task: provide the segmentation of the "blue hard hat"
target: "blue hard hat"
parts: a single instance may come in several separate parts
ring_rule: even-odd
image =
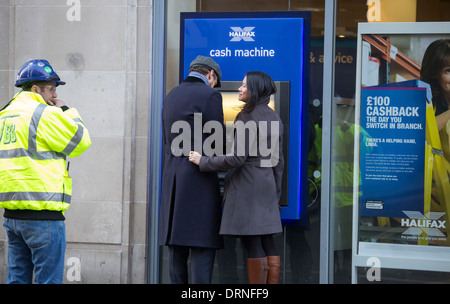
[[[21,87],[28,83],[34,82],[45,81],[52,81],[56,82],[56,85],[64,85],[66,82],[61,81],[59,77],[53,69],[47,60],[39,59],[35,59],[37,60],[32,60],[25,63],[21,68],[17,76],[15,87]]]

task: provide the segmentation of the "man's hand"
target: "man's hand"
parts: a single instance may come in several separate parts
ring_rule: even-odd
[[[50,100],[49,98],[48,104],[54,106],[59,107],[66,106],[66,104],[61,100],[55,98],[51,98]]]

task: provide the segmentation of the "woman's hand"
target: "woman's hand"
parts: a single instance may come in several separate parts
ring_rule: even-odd
[[[190,151],[189,156],[189,161],[197,165],[199,165],[201,157],[202,157],[199,153],[194,151]]]

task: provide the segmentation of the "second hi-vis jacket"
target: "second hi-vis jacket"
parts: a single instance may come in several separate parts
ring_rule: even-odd
[[[64,111],[60,108],[48,105],[40,95],[30,92],[21,91],[14,97],[9,106],[0,112],[0,208],[15,210],[41,210],[62,211],[67,210],[70,204],[72,189],[72,183],[66,168],[66,157],[77,157],[87,149],[91,143],[88,131],[84,126],[78,111],[73,108]]]

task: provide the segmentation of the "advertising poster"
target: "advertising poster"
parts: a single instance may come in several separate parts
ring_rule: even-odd
[[[391,246],[394,244],[450,247],[449,235],[450,185],[449,181],[450,173],[450,115],[450,95],[448,90],[450,79],[446,76],[450,68],[450,35],[442,31],[444,24],[440,23],[399,23],[394,26],[390,25],[361,24],[358,40],[357,95],[357,114],[360,124],[359,141],[355,146],[359,173],[354,180],[355,208],[353,225],[361,248],[378,243]]]
[[[419,88],[397,87],[393,88],[379,87],[367,87],[362,89],[361,96],[361,128],[365,130],[367,136],[361,137],[360,158],[361,181],[360,216],[405,217],[404,211],[416,211],[423,212],[424,206],[424,181],[426,110],[426,88]]]

